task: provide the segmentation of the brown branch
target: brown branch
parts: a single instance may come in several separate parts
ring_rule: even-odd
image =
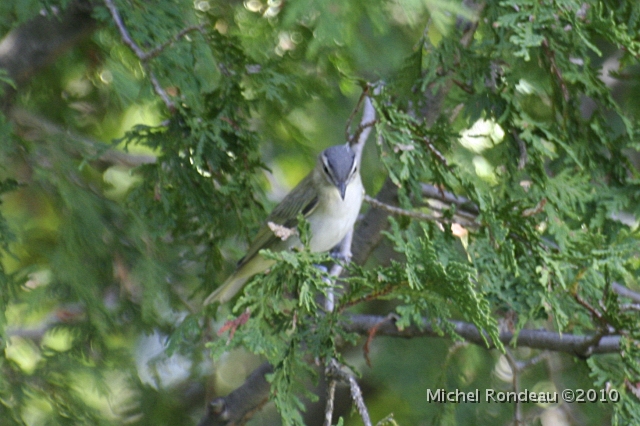
[[[574,293],[574,298],[578,304],[579,304],[592,314],[592,316],[600,322],[603,322],[603,315],[586,301],[577,293]]]

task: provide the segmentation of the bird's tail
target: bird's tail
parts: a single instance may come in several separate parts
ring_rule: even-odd
[[[249,277],[237,276],[236,274],[232,274],[225,282],[205,299],[204,304],[205,306],[215,302],[224,303],[228,301],[235,296],[245,283]]]

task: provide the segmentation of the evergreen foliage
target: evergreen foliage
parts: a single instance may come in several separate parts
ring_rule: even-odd
[[[508,0],[477,5],[440,0],[352,1],[112,1],[123,22],[118,25],[107,2],[87,3],[97,24],[94,32],[21,87],[0,69],[7,107],[0,119],[0,261],[0,425],[122,424],[195,424],[203,415],[206,398],[233,390],[262,360],[271,363],[270,396],[282,425],[322,424],[309,405],[322,398],[322,367],[332,358],[354,371],[362,385],[374,424],[506,424],[524,410],[523,424],[533,424],[545,415],[571,417],[581,424],[640,424],[639,234],[640,196],[639,113],[640,4],[608,0]],[[364,91],[377,111],[372,134],[363,157],[362,176],[368,194],[374,196],[388,177],[397,191],[396,217],[387,219],[382,242],[364,265],[344,264],[347,274],[336,283],[326,267],[338,262],[327,253],[263,251],[264,256],[278,261],[269,272],[252,278],[239,297],[223,307],[202,307],[202,300],[226,278],[278,197],[312,168],[315,155],[324,147],[345,142],[345,133],[357,129],[360,112],[350,115]],[[539,405],[426,403],[427,390],[509,389],[517,381],[521,390],[598,389],[621,396],[617,403]],[[607,335],[620,336],[619,352],[559,354],[551,341],[546,352],[499,343],[500,331],[527,329],[593,336],[594,347]],[[400,331],[428,322],[447,340],[382,338],[372,328],[365,339],[343,327],[354,312],[391,317]],[[8,35],[41,14],[57,19],[77,1],[6,0],[0,3],[0,32]],[[489,349],[465,344],[450,320],[474,323]],[[333,424],[360,424],[359,414],[341,408]],[[514,381],[503,365],[515,357],[527,365]],[[337,289],[336,308],[327,312],[320,301]],[[300,239],[308,242],[308,224],[300,217]],[[446,193],[465,198],[461,203],[446,202]],[[436,188],[441,197],[426,195],[425,184]],[[254,424],[269,424],[268,413]]]

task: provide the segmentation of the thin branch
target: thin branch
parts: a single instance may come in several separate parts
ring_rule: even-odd
[[[640,303],[640,293],[634,291],[616,282],[614,282],[611,287],[613,291],[619,295],[630,299],[636,303]]]
[[[175,110],[175,106],[164,89],[162,88],[155,75],[152,71],[148,70],[148,74],[155,92],[160,96],[163,102],[169,111],[174,112]]]
[[[587,357],[595,354],[614,353],[619,352],[621,335],[601,335],[597,334],[585,335],[562,334],[553,331],[524,329],[517,334],[506,330],[500,332],[499,339],[503,344],[559,352],[563,352],[582,357]],[[389,336],[410,338],[417,337],[447,337],[438,333],[432,326],[426,317],[419,326],[413,325],[399,330],[393,321],[380,322],[384,320],[386,316],[376,315],[353,314],[347,315],[343,325],[345,330],[368,336],[371,328],[378,325],[376,333],[379,336]],[[473,324],[460,321],[450,321],[456,333],[467,341],[486,348],[485,341],[481,333]],[[491,341],[488,335],[484,333],[487,340]],[[491,344],[490,349],[496,346]]]
[[[206,26],[203,24],[186,27],[176,34],[170,39],[159,45],[145,52],[144,60],[149,60],[155,58],[167,48],[171,46],[177,42],[189,33],[194,31],[203,32],[205,27]]]
[[[374,120],[366,122],[361,122],[356,129],[353,135],[348,139],[350,143],[353,143],[353,141],[357,141],[360,137],[360,136],[365,129],[373,127],[376,123],[378,121],[374,119]]]
[[[372,425],[368,411],[364,403],[361,390],[353,376],[342,369],[342,368],[335,359],[332,359],[327,368],[328,371],[326,373],[328,377],[339,379],[349,385],[352,398],[361,417],[365,426],[372,426]]]
[[[160,97],[167,108],[170,112],[174,112],[176,108],[175,105],[160,84],[155,75],[148,67],[148,61],[156,57],[165,49],[192,31],[203,31],[204,27],[203,25],[190,26],[185,28],[163,43],[147,51],[143,50],[132,38],[117,8],[112,0],[103,0],[108,9],[124,43],[130,48],[140,61],[145,71],[148,74],[155,92]]]
[[[433,185],[423,183],[421,185],[422,195],[428,198],[436,199],[437,200],[450,205],[455,205],[458,209],[463,210],[471,214],[475,215],[479,214],[479,209],[472,201],[466,198],[438,188]]]
[[[349,132],[353,119],[357,113],[360,109],[362,103],[367,95],[368,87],[367,87],[361,94],[355,107],[348,118],[346,123],[345,130],[345,140],[350,141],[351,141],[352,137],[350,136]]]
[[[125,44],[130,47],[136,56],[142,61],[146,62],[158,56],[164,50],[172,45],[190,32],[197,31],[201,32],[206,28],[204,24],[190,26],[181,30],[168,40],[145,52],[133,39],[129,33],[115,5],[112,0],[104,0],[105,4],[109,10],[112,17],[118,29]]]
[[[17,133],[26,140],[35,141],[50,141],[52,136],[57,137],[56,142],[60,144],[71,158],[87,158],[90,163],[94,163],[100,169],[105,169],[114,165],[119,165],[129,167],[135,167],[156,162],[156,157],[152,155],[134,154],[112,149],[111,145],[70,132],[42,117],[38,116],[20,108],[14,107],[8,115],[16,125]]]
[[[226,396],[213,399],[207,405],[205,414],[198,424],[198,426],[218,426],[240,424],[243,422],[265,404],[268,399],[270,385],[264,376],[273,372],[273,367],[268,363],[263,363],[255,370],[251,374],[242,385]]]
[[[325,409],[325,417],[324,426],[331,426],[332,422],[334,407],[335,391],[337,383],[336,379],[330,379],[327,390],[327,401]]]
[[[578,304],[582,306],[591,313],[594,318],[601,322],[603,321],[603,315],[586,301],[577,293],[574,293],[574,298]]]
[[[369,203],[372,207],[383,210],[393,215],[410,217],[415,219],[427,221],[433,221],[441,223],[454,223],[454,221],[448,218],[443,217],[431,214],[407,210],[384,203],[377,200],[365,194],[365,201]]]
[[[451,167],[450,166],[445,156],[431,143],[427,137],[424,137],[423,140],[425,144],[427,147],[431,152],[443,165],[449,169]]]
[[[143,60],[146,54],[133,40],[128,31],[115,5],[112,0],[103,0],[110,13],[119,31],[124,43],[130,48],[139,59]]]
[[[359,166],[360,164],[363,150],[366,142],[376,121],[376,112],[370,97],[368,96],[367,91],[369,88],[364,92],[363,111],[361,120],[356,132],[353,137],[347,139],[350,146],[356,155],[356,161]],[[380,92],[380,85],[374,89],[374,95]]]

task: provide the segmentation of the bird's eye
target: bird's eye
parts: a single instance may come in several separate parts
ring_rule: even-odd
[[[323,163],[323,169],[326,175],[330,177],[329,170],[326,163]]]

